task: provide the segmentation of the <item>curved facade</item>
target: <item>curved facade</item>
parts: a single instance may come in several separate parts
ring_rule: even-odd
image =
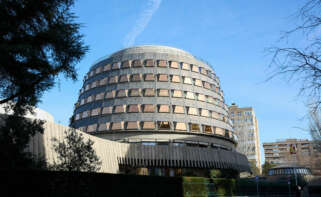
[[[224,102],[223,92],[220,87],[220,81],[211,67],[183,50],[164,46],[138,46],[119,51],[106,58],[99,61],[93,65],[84,79],[84,84],[80,91],[79,101],[75,104],[73,127],[101,138],[128,143],[141,143],[147,145],[165,145],[209,147],[215,149],[223,149],[231,151],[235,151],[236,140],[228,114],[228,109]]]

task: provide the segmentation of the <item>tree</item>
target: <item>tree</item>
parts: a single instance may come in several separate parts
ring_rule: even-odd
[[[17,116],[7,116],[1,118],[5,119],[6,123],[1,123],[5,125],[0,128],[0,154],[1,158],[0,167],[2,169],[15,169],[20,168],[18,169],[24,168],[22,169],[38,168],[40,163],[35,160],[31,154],[24,151],[26,148],[29,141],[29,138],[39,132],[43,131],[42,125],[44,121],[36,120],[30,120],[26,118]],[[40,165],[45,166],[44,163]]]
[[[276,66],[276,70],[273,73],[270,78],[272,78],[279,75],[288,76],[290,80],[303,82],[299,93],[308,95],[308,104],[311,109],[315,111],[320,107],[321,101],[321,94],[320,96],[321,88],[321,40],[319,31],[321,26],[321,0],[308,0],[304,6],[299,11],[297,16],[300,24],[295,28],[285,33],[282,37],[282,39],[290,39],[290,37],[299,34],[303,34],[305,36],[305,46],[296,46],[293,42],[292,46],[282,48],[280,47],[269,48],[273,55],[271,65]],[[296,39],[294,43],[298,43]]]
[[[251,162],[250,160],[250,165],[251,171],[254,176],[258,176],[260,173],[260,171],[256,165],[256,162],[252,160]]]
[[[94,172],[100,170],[101,162],[95,152],[92,146],[93,146],[94,142],[89,139],[87,142],[84,142],[84,138],[81,133],[77,132],[76,130],[72,128],[65,132],[65,140],[60,142],[56,138],[53,139],[55,143],[53,148],[56,152],[58,156],[58,162],[56,162],[51,166],[49,168],[60,171],[79,171]]]
[[[316,110],[318,111],[311,111],[309,117],[309,130],[311,135],[314,140],[314,146],[321,154],[321,115],[320,110]]]
[[[0,126],[0,156],[2,159],[1,166],[7,168],[15,168],[26,167],[21,160],[30,159],[24,151],[24,150],[30,138],[37,133],[43,132],[43,121],[36,121],[22,118],[28,111],[33,112],[33,108],[37,105],[43,93],[55,85],[57,77],[61,74],[76,81],[77,75],[75,66],[81,59],[84,55],[87,49],[82,40],[82,36],[79,32],[80,25],[74,22],[75,16],[70,10],[75,1],[71,0],[58,0],[42,1],[30,0],[26,1],[22,0],[2,0],[0,3],[0,104],[6,104],[7,109],[12,111],[12,115],[0,117],[2,123]]]
[[[276,166],[276,164],[273,164],[267,161],[265,161],[265,162],[262,166],[262,174],[265,176],[269,175],[268,174],[269,169],[270,169]]]

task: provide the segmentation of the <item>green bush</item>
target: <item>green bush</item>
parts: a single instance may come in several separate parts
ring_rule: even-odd
[[[235,195],[235,189],[236,185],[234,179],[218,178],[212,178],[192,177],[183,177],[183,193],[184,197],[194,197],[205,196],[203,197],[212,196],[217,196],[215,195],[230,196]]]

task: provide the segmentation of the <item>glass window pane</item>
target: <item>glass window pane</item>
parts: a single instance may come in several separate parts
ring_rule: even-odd
[[[132,67],[141,67],[142,65],[142,61],[140,60],[135,60],[133,61],[132,62]]]
[[[175,130],[184,131],[186,131],[187,130],[186,125],[185,123],[181,123],[180,122],[176,123],[176,125]]]
[[[145,77],[145,81],[155,81],[155,77],[154,74],[146,74]]]
[[[164,74],[160,74],[158,80],[163,82],[167,82],[168,80],[168,75]]]
[[[173,68],[179,68],[179,63],[174,61],[171,61],[170,63],[170,67]]]
[[[171,79],[171,82],[180,83],[181,82],[180,78],[181,77],[177,75],[173,75]]]
[[[149,59],[145,61],[145,66],[148,67],[154,67],[154,60],[153,59]]]
[[[167,67],[167,61],[165,60],[159,60],[158,63],[158,67]]]

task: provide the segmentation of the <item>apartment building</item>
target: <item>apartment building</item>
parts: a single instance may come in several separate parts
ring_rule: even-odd
[[[317,152],[313,144],[313,142],[306,139],[287,139],[285,140],[279,140],[275,142],[267,143],[263,143],[263,145],[265,156],[265,161],[276,164],[282,164],[284,163],[295,164],[310,168],[314,174],[321,174],[321,170],[320,166],[321,160],[321,154]]]
[[[244,108],[238,107],[234,102],[229,108],[230,115],[234,130],[238,138],[237,151],[246,155],[249,161],[255,162],[256,165],[261,173],[261,163],[260,144],[259,135],[258,122],[256,116],[252,107],[242,107]]]

